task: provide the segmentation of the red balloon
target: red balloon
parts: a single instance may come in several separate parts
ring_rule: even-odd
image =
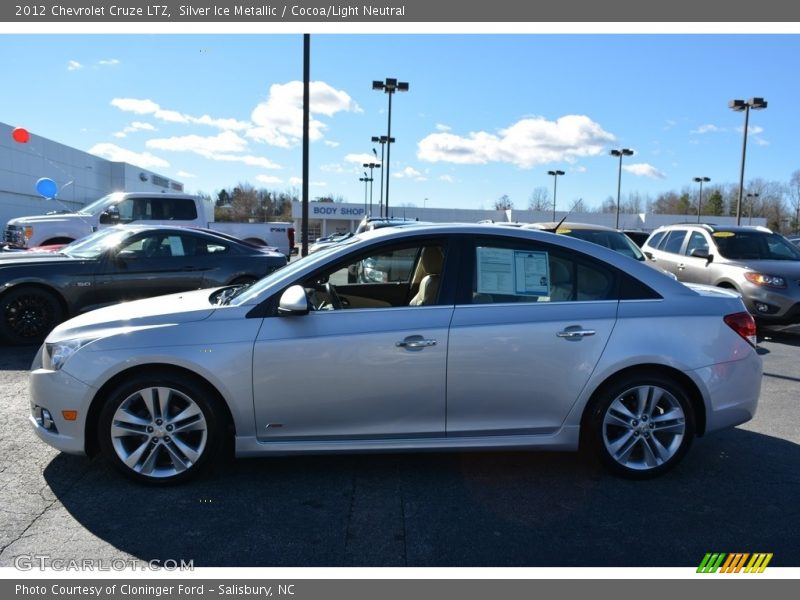
[[[22,128],[15,128],[12,132],[12,136],[15,141],[19,143],[27,143],[30,138],[30,134],[26,129]]]

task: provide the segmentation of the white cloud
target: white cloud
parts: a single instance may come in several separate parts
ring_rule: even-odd
[[[122,148],[114,144],[108,143],[98,143],[88,150],[89,153],[116,162],[124,162],[144,168],[166,168],[170,166],[168,162],[148,152],[138,153]]]
[[[155,118],[166,122],[186,124],[192,123],[211,126],[223,130],[233,130],[242,131],[247,129],[251,126],[248,122],[230,118],[213,118],[207,114],[197,117],[179,112],[174,110],[164,109],[157,103],[149,99],[123,98],[115,98],[111,100],[111,105],[125,112],[132,112],[136,114],[150,114]]]
[[[421,173],[412,167],[407,167],[399,171],[392,174],[395,178],[409,178],[414,179],[417,181],[425,181],[426,179]]]
[[[279,147],[287,148],[297,144],[302,139],[303,99],[303,83],[299,81],[292,81],[285,84],[273,84],[270,88],[269,97],[255,107],[250,115],[255,127],[247,132],[248,137]],[[324,82],[316,81],[310,83],[310,101],[309,140],[316,141],[321,139],[327,126],[312,115],[319,114],[330,117],[339,112],[364,112],[345,91],[337,90]]]
[[[359,164],[357,165],[361,166],[365,163],[380,163],[380,160],[375,158],[373,154],[369,153],[354,154],[352,153],[346,155],[344,159],[346,162]]]
[[[705,124],[700,126],[696,129],[689,132],[695,134],[700,134],[715,133],[724,132],[725,129],[712,124]]]
[[[112,135],[117,138],[123,138],[127,137],[127,134],[133,132],[146,130],[147,131],[157,131],[156,127],[149,123],[137,121],[133,121],[129,126],[127,126],[121,131],[113,133]]]
[[[330,164],[321,165],[320,170],[324,172],[337,173],[342,174],[340,173],[350,172],[344,168],[341,164],[335,163],[328,163]]]
[[[329,140],[327,140],[323,142],[325,145],[330,147],[335,148],[340,146],[340,143],[338,142],[333,141]]]
[[[435,125],[435,129],[441,132],[446,132],[451,130],[452,128],[451,127],[444,124],[438,123]]]
[[[113,137],[121,139],[121,138],[125,138],[127,137],[127,133],[123,131],[112,133]]]
[[[653,166],[647,163],[638,163],[636,164],[624,165],[623,170],[638,176],[642,176],[657,179],[665,179],[666,175]]]
[[[283,180],[281,178],[274,176],[261,174],[256,176],[256,180],[262,183],[269,184],[282,184]]]
[[[585,115],[568,115],[551,122],[541,117],[525,118],[500,131],[498,135],[482,131],[472,132],[466,137],[444,132],[431,134],[419,141],[417,155],[419,159],[431,162],[446,162],[462,164],[485,164],[491,162],[505,162],[524,168],[555,162],[573,162],[579,157],[600,155],[604,153],[605,145],[616,140],[615,136],[605,131]]]
[[[571,171],[577,173],[583,173],[587,172],[587,168],[582,165],[578,165],[580,166],[575,166],[571,168]]]
[[[760,134],[764,132],[763,128],[759,126],[753,126],[751,124],[748,128],[748,135],[756,135]],[[745,131],[743,126],[736,127],[737,132],[741,134]]]
[[[195,178],[196,176],[195,174],[181,170],[177,172],[177,176],[183,178]]]
[[[754,138],[754,143],[760,146],[767,146],[771,143],[770,142],[762,138]]]
[[[115,66],[120,64],[120,61],[117,59],[111,58],[113,59],[98,60],[98,64],[102,66]]]
[[[449,183],[454,183],[455,179],[450,175],[443,175],[439,177],[439,180],[442,181]]]
[[[67,66],[67,70],[72,71],[79,70],[83,68],[83,65],[77,61],[73,60],[69,60]]]
[[[168,138],[152,139],[145,142],[148,148],[182,152],[193,152],[202,156],[209,158],[216,154],[234,152],[242,152],[247,149],[248,141],[231,131],[224,131],[215,136],[204,137],[195,134]]]
[[[291,177],[289,180],[289,184],[297,186],[302,185],[303,181],[301,177]],[[327,182],[317,181],[310,181],[308,185],[315,187],[325,187],[329,184]]]

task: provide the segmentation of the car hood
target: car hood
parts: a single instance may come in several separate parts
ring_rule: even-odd
[[[91,215],[74,213],[54,213],[56,214],[39,215],[20,217],[15,218],[8,221],[7,225],[34,225],[38,223],[56,223],[63,222],[86,221],[92,219]]]
[[[777,275],[789,278],[800,278],[800,260],[749,260],[745,262],[739,262],[738,264],[748,270],[766,274]]]
[[[81,262],[90,259],[80,258],[75,258],[62,254],[44,251],[42,252],[22,251],[20,252],[12,252],[0,253],[0,269],[4,268],[17,266],[28,267],[32,265],[45,264],[59,264]]]
[[[180,293],[117,304],[89,312],[64,322],[56,327],[47,338],[48,342],[81,337],[103,337],[111,334],[128,332],[136,330],[204,320],[212,314],[216,308],[209,299],[215,288]]]

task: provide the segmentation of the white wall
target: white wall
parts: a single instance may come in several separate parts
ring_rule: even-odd
[[[18,143],[12,137],[13,126],[0,122],[0,227],[11,218],[62,210],[75,210],[113,191],[183,191],[182,183],[162,177],[167,183],[167,188],[153,183],[153,177],[161,177],[148,170],[124,163],[110,161],[33,134],[27,143]],[[49,178],[57,183],[59,191],[56,200],[45,200],[36,192],[36,182],[43,177]]]

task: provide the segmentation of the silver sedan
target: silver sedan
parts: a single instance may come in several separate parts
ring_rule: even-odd
[[[49,335],[35,359],[30,378],[31,423],[40,438],[66,453],[103,454],[124,474],[145,483],[171,483],[191,478],[219,455],[225,438],[232,436],[238,456],[333,452],[507,449],[583,450],[618,475],[639,478],[662,474],[682,460],[695,436],[743,423],[754,416],[761,384],[761,361],[755,350],[755,324],[737,295],[712,288],[690,288],[620,254],[567,236],[486,225],[439,225],[374,231],[358,235],[293,263],[249,287],[196,291],[104,308],[62,323]]]

